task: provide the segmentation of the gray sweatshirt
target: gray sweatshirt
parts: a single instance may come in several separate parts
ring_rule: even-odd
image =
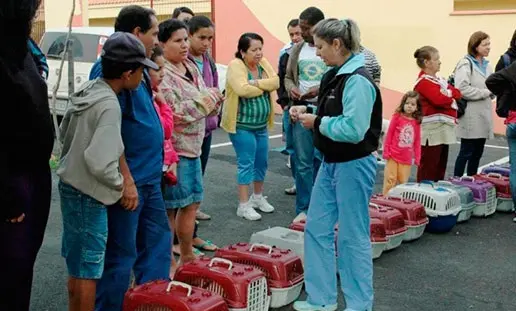
[[[57,173],[63,182],[90,196],[103,204],[108,205],[116,203],[122,196],[123,184],[123,178],[119,170],[119,158],[123,153],[124,147],[121,135],[121,112],[118,99],[111,87],[103,79],[96,79],[85,83],[77,92],[70,97],[69,106],[62,121],[60,139],[63,144],[63,148],[59,166]]]

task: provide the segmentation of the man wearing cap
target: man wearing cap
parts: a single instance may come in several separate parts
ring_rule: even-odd
[[[119,169],[119,160],[124,150],[124,146],[121,135],[121,111],[117,96],[123,90],[131,90],[137,88],[142,79],[144,66],[158,70],[159,66],[147,59],[144,46],[133,34],[117,32],[106,41],[101,58],[103,78],[97,78],[86,83],[74,94],[70,96],[70,103],[63,119],[60,139],[63,145],[60,163],[57,173],[60,178],[59,187],[63,222],[62,255],[66,260],[69,276],[68,286],[70,311],[93,310],[95,306],[96,282],[102,277],[108,232],[108,212],[106,207],[120,201],[124,188],[124,179]]]
[[[124,178],[122,199],[108,208],[108,236],[103,276],[97,284],[96,310],[107,311],[121,311],[124,297],[130,283],[131,271],[134,271],[136,285],[154,280],[168,279],[171,259],[171,235],[161,190],[164,135],[159,117],[153,105],[149,74],[144,70],[143,79],[136,89],[123,91],[118,96],[122,115],[121,134],[125,149],[120,161],[120,171]],[[157,44],[158,22],[154,11],[137,5],[123,7],[116,20],[115,31],[132,33],[144,44],[148,58]],[[102,75],[102,63],[96,62],[89,77],[94,78]]]

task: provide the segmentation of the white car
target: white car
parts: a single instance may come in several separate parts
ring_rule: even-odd
[[[89,74],[92,67],[100,55],[105,42],[110,35],[114,33],[114,28],[110,27],[73,27],[71,37],[73,41],[74,75],[74,89],[76,90],[85,82],[89,80]],[[48,95],[51,99],[53,90],[58,78],[61,58],[64,53],[68,28],[56,28],[47,30],[41,40],[40,46],[47,59],[49,67],[48,86]],[[65,60],[63,71],[57,95],[56,109],[57,115],[62,116],[66,109],[69,95],[68,80],[68,61]],[[227,65],[216,64],[218,70],[221,92],[225,87]],[[52,102],[50,101],[51,108],[52,110]]]
[[[89,74],[92,67],[100,55],[104,44],[107,39],[115,30],[109,27],[76,27],[72,28],[71,38],[73,45],[72,51],[74,62],[74,89],[76,90],[85,82],[89,80]],[[54,86],[57,82],[62,55],[64,54],[68,28],[47,29],[41,40],[40,46],[47,59],[49,67],[48,83],[48,95],[51,99]],[[62,74],[57,96],[56,111],[58,115],[64,115],[66,108],[69,94],[68,81],[68,61],[65,60]]]

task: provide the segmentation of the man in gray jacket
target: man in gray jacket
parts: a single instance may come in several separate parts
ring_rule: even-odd
[[[106,41],[102,56],[103,78],[92,80],[84,84],[79,91],[71,96],[69,106],[62,121],[60,140],[64,144],[57,174],[60,178],[59,188],[63,221],[62,254],[66,260],[69,276],[68,288],[69,296],[69,310],[93,310],[95,306],[96,281],[102,277],[108,230],[107,206],[116,203],[122,197],[123,179],[119,169],[119,160],[124,151],[124,147],[121,135],[121,111],[117,96],[123,89],[134,89],[140,84],[145,66],[158,70],[158,66],[146,58],[145,47],[133,34],[117,32]]]

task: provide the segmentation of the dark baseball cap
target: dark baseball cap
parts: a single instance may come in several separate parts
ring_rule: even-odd
[[[102,49],[101,57],[115,62],[132,64],[130,63],[138,63],[155,70],[159,70],[159,66],[146,57],[146,50],[142,42],[137,37],[130,33],[124,32],[114,32],[106,41]]]

